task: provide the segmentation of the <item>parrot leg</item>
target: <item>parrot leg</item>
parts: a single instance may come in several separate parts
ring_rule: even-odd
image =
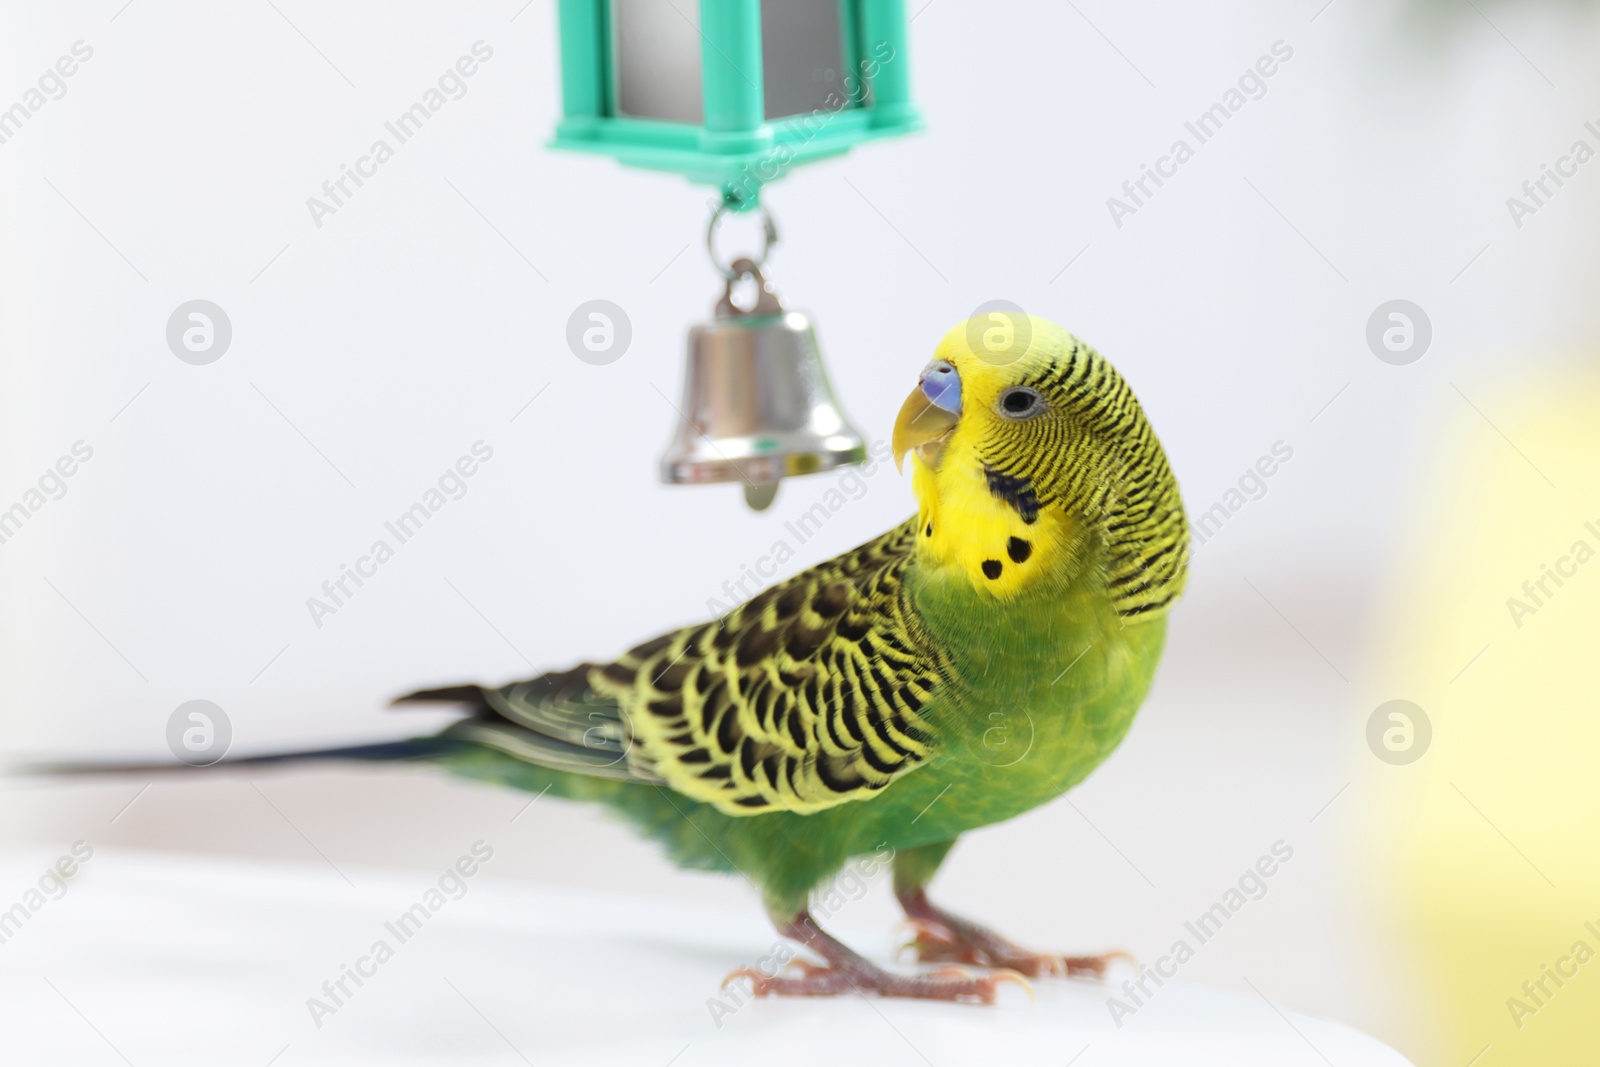
[[[996,1003],[998,986],[1009,981],[1023,987],[1032,997],[1032,990],[1020,975],[1005,969],[978,976],[956,966],[925,974],[903,975],[880,968],[819,928],[810,914],[802,909],[791,921],[774,921],[780,935],[801,943],[826,961],[825,967],[797,960],[798,975],[768,975],[754,968],[742,968],[727,975],[723,986],[740,977],[750,978],[754,996],[838,996],[852,993],[946,1001],[969,1001],[987,1004]]]
[[[1045,975],[1104,977],[1112,960],[1119,958],[1137,964],[1128,953],[1116,951],[1094,956],[1068,956],[1030,951],[982,925],[949,913],[928,899],[925,887],[954,842],[902,851],[895,856],[894,892],[915,933],[909,947],[914,949],[920,962],[962,963],[985,967],[1004,968],[1033,978]]]

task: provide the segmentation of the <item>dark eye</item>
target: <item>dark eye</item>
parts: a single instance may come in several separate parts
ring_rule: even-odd
[[[1042,412],[1045,406],[1042,397],[1035,390],[1025,387],[1013,387],[1002,393],[999,403],[1000,413],[1007,418],[1017,420],[1030,418]]]

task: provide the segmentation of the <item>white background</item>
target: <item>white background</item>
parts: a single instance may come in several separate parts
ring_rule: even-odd
[[[166,758],[166,719],[180,702],[204,697],[227,709],[237,753],[407,735],[439,720],[382,710],[388,698],[416,685],[509,678],[600,656],[692,619],[837,481],[832,475],[785,483],[771,512],[750,515],[733,488],[661,488],[654,463],[672,428],[685,329],[708,314],[717,286],[699,245],[707,193],[675,178],[544,148],[559,106],[550,4],[111,3],[6,6],[0,18],[0,108],[81,39],[94,55],[0,152],[0,507],[10,505],[80,438],[95,455],[0,553],[0,707],[12,756]],[[1412,1053],[1426,1047],[1427,1009],[1385,927],[1384,890],[1362,874],[1366,782],[1385,772],[1361,740],[1369,711],[1391,697],[1371,667],[1394,550],[1438,427],[1464,417],[1490,435],[1497,396],[1542,368],[1580,357],[1597,329],[1593,241],[1600,163],[1592,163],[1519,229],[1504,202],[1600,118],[1593,56],[1600,28],[1588,7],[1553,3],[1036,4],[932,0],[913,22],[911,63],[929,131],[798,170],[766,196],[784,233],[771,273],[788,301],[815,314],[837,391],[857,424],[880,440],[939,336],[984,301],[1003,298],[1063,324],[1109,355],[1139,392],[1197,517],[1280,439],[1294,456],[1199,554],[1155,692],[1121,752],[1069,799],[965,843],[938,884],[945,897],[1038,944],[1160,952],[1278,838],[1296,857],[1188,973],[1356,1024]],[[543,802],[512,825],[522,798],[413,771],[324,772],[159,782],[123,812],[144,781],[11,788],[0,797],[4,838],[52,851],[73,840],[334,866],[437,869],[493,827],[505,844],[496,876],[757,906],[739,883],[675,872],[600,814]],[[344,609],[315,627],[305,603],[480,438],[495,457]],[[1145,208],[1115,227],[1105,203],[1281,39],[1294,55]],[[453,99],[320,229],[305,205],[479,39],[495,51]],[[885,467],[787,565],[793,572],[883,531],[913,508],[908,486]],[[1435,331],[1427,357],[1407,368],[1381,364],[1364,342],[1368,314],[1393,297],[1420,303]],[[234,326],[231,349],[209,367],[180,363],[164,342],[172,309],[196,297],[221,304]],[[564,342],[569,313],[594,297],[627,309],[633,346],[609,367],[580,363]]]

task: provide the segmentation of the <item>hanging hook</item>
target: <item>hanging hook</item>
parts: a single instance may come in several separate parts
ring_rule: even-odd
[[[736,259],[726,273],[727,281],[723,295],[716,305],[714,313],[717,319],[724,319],[744,317],[765,317],[781,315],[785,310],[780,298],[773,290],[757,264],[747,258]],[[755,285],[755,297],[749,308],[742,308],[734,302],[734,286],[748,277]]]
[[[744,274],[718,257],[715,239],[718,227],[724,216],[735,210],[726,198],[712,213],[706,234],[706,246],[713,266],[730,282],[736,281]],[[779,240],[773,217],[766,207],[762,205],[759,209],[762,218],[763,242],[759,255],[748,260],[758,270],[765,265],[772,248]]]

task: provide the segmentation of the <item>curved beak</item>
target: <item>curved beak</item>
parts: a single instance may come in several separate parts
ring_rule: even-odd
[[[959,420],[961,412],[961,381],[954,367],[946,361],[934,361],[924,370],[917,387],[907,399],[899,412],[893,431],[892,450],[898,470],[903,471],[903,461],[906,454],[915,450],[929,467],[936,467],[945,442]]]

